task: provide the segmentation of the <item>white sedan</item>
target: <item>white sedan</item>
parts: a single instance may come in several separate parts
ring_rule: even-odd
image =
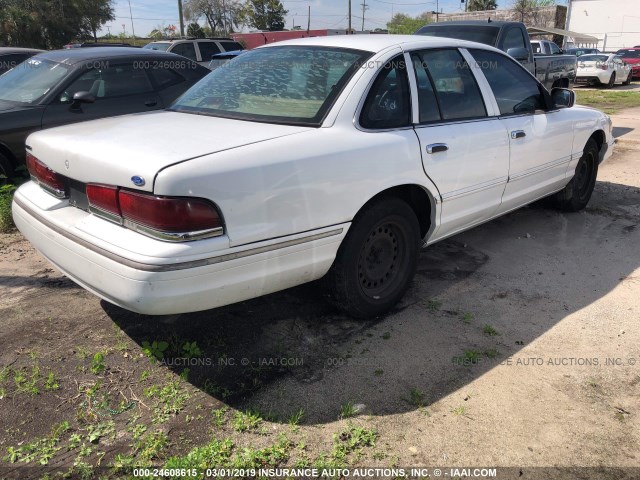
[[[559,88],[549,94],[532,75],[506,54],[485,45],[442,38],[384,35],[360,35],[302,39],[277,43],[245,53],[204,78],[166,111],[117,117],[36,132],[27,139],[28,165],[32,180],[18,188],[13,205],[14,222],[39,251],[70,278],[107,301],[133,311],[148,314],[168,314],[204,310],[271,293],[323,277],[334,302],[355,317],[368,317],[385,313],[402,297],[413,277],[420,249],[549,195],[560,210],[577,211],[588,205],[600,163],[612,153],[611,119],[595,109],[573,106],[573,92]]]
[[[631,66],[624,62],[622,58],[615,54],[588,54],[578,57],[577,68],[575,84],[603,85],[610,89],[616,84],[629,85],[632,79],[632,71]]]

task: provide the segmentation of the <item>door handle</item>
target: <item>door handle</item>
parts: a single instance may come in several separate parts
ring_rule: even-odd
[[[435,144],[431,144],[427,145],[426,150],[428,154],[432,154],[440,152],[443,152],[448,150],[448,145],[443,143],[433,143]]]
[[[511,139],[525,138],[526,134],[523,130],[516,130],[511,132]]]
[[[152,107],[152,106],[156,106],[158,102],[154,99],[152,99],[144,102],[145,106]]]

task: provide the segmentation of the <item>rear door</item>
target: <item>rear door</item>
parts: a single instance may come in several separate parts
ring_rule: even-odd
[[[499,119],[490,116],[479,86],[472,71],[478,68],[469,65],[458,49],[431,49],[411,52],[411,61],[417,94],[417,124],[414,128],[419,139],[424,168],[426,173],[439,189],[442,202],[440,226],[431,239],[441,238],[491,218],[498,210],[508,177],[509,161],[509,143],[505,127]]]
[[[81,74],[63,88],[46,108],[43,117],[43,128],[64,124],[112,116],[153,110],[162,108],[162,102],[158,94],[154,89],[148,76],[143,66],[151,61],[116,64],[109,63],[102,68],[94,68],[87,70],[83,70]],[[78,106],[73,105],[73,95],[80,91],[87,91],[95,96],[95,103],[85,103]]]
[[[499,120],[504,126],[509,136],[510,154],[509,177],[498,213],[507,212],[560,189],[566,184],[566,172],[571,159],[573,122],[562,110],[549,110],[544,88],[516,62],[507,56],[492,51],[469,49],[471,53],[480,67],[493,92],[500,115]]]

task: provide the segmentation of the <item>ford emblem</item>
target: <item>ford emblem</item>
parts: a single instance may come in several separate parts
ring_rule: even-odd
[[[145,179],[139,176],[132,176],[131,179],[132,183],[137,186],[144,186],[145,184]]]

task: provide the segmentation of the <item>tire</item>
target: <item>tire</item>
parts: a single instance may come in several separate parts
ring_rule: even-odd
[[[14,177],[14,171],[11,163],[7,157],[0,152],[0,186],[4,185],[11,182]]]
[[[349,315],[358,318],[369,318],[381,315],[391,309],[404,295],[415,273],[420,245],[420,227],[415,213],[407,203],[395,197],[385,197],[376,201],[356,216],[345,239],[339,249],[333,265],[323,280],[332,303]]]
[[[566,185],[564,189],[555,194],[552,198],[554,206],[560,210],[568,212],[576,212],[585,208],[590,200],[596,181],[598,166],[598,160],[599,152],[596,142],[591,138],[585,146],[583,154],[578,163],[575,174],[572,180]]]
[[[627,78],[623,83],[623,85],[627,86],[631,84],[632,78],[632,72],[629,72],[629,74]]]
[[[613,88],[615,84],[616,76],[615,72],[612,72],[612,74],[609,81],[606,85],[606,88]]]

